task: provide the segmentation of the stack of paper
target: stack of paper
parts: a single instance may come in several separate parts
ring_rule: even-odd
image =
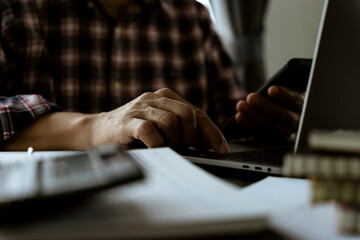
[[[78,206],[50,216],[21,224],[0,226],[0,238],[11,239],[94,239],[134,239],[206,236],[221,234],[247,233],[264,229],[266,225],[269,209],[267,205],[261,204],[254,198],[241,193],[239,188],[215,177],[195,166],[168,148],[129,151],[140,164],[146,173],[145,181],[115,188],[99,194]],[[3,159],[5,153],[1,153]]]

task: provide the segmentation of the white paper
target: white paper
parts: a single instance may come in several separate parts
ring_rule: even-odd
[[[266,177],[268,178],[244,188],[241,192],[249,197],[253,197],[259,200],[264,204],[270,204],[271,212],[269,222],[270,227],[290,239],[315,240],[351,240],[360,239],[359,236],[346,236],[338,232],[336,208],[334,203],[329,203],[314,205],[311,204],[311,185],[309,180],[277,177]]]
[[[283,214],[285,212],[289,212],[300,209],[306,207],[310,204],[311,194],[311,188],[309,180],[280,177],[268,177],[263,180],[242,189],[242,194],[248,195],[257,199],[263,203],[270,205],[271,215]]]
[[[238,233],[259,230],[265,226],[268,210],[266,205],[258,204],[256,200],[241,193],[239,188],[209,174],[186,160],[168,148],[130,151],[144,169],[146,174],[145,180],[103,192],[84,205],[50,219],[28,225],[18,226],[14,229],[0,229],[6,239],[32,239],[49,238],[54,239],[68,237],[89,239],[110,237],[123,238],[146,238],[191,236],[218,233]]]
[[[332,240],[359,240],[360,236],[352,236],[341,234],[338,229],[337,222],[337,218],[336,207],[334,203],[326,203],[312,206],[305,207],[298,211],[288,214],[278,215],[271,219],[271,225],[273,229],[275,229],[291,239],[295,239],[312,240],[316,239],[323,240],[321,239]]]

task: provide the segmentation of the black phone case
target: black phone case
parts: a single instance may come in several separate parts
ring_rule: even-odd
[[[269,87],[273,85],[277,85],[285,87],[299,92],[303,92],[306,90],[310,72],[312,61],[312,59],[293,58],[288,61],[275,75],[262,86],[261,86],[257,92],[263,96],[269,98],[267,91]]]

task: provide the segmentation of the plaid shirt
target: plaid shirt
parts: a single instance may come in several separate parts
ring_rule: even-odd
[[[2,140],[7,139],[25,127],[35,119],[50,111],[74,111],[86,113],[95,113],[114,109],[132,100],[145,92],[152,91],[167,87],[175,91],[191,103],[205,110],[217,124],[234,113],[234,102],[244,97],[245,93],[235,77],[231,63],[211,25],[208,13],[204,7],[192,0],[152,0],[133,1],[119,21],[115,21],[107,15],[97,1],[71,0],[1,0],[0,5],[1,30],[0,49],[0,115]]]

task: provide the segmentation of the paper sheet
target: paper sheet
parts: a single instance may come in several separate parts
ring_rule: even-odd
[[[305,207],[298,211],[288,214],[278,215],[271,219],[270,223],[271,227],[291,239],[314,240],[314,239],[339,240],[359,240],[360,236],[349,236],[342,234],[338,231],[337,222],[337,218],[336,207],[334,203],[326,203],[313,206]]]
[[[259,200],[264,204],[270,205],[271,213],[273,215],[282,214],[285,212],[289,212],[309,206],[311,194],[311,188],[309,180],[300,179],[296,179],[280,177],[268,177],[263,180],[242,189],[242,194],[248,195],[253,197]]]
[[[13,229],[0,229],[6,239],[20,238],[36,239],[52,237],[52,239],[68,237],[91,239],[111,237],[124,238],[146,238],[191,236],[208,234],[232,232],[238,233],[262,229],[265,225],[268,210],[266,206],[257,203],[256,199],[241,194],[239,188],[215,177],[195,166],[168,148],[137,150],[130,152],[144,168],[146,175],[146,181],[131,184],[106,191],[93,198],[84,205],[63,214],[59,214],[55,217],[36,222],[30,225],[17,226]]]
[[[309,180],[275,177],[268,177],[261,181],[243,189],[241,192],[249,197],[253,197],[265,204],[270,204],[271,213],[269,223],[271,228],[290,239],[315,240],[313,239],[340,240],[351,240],[360,239],[360,236],[345,236],[338,231],[337,220],[336,207],[334,203],[327,203],[315,205],[311,205],[311,185]]]

